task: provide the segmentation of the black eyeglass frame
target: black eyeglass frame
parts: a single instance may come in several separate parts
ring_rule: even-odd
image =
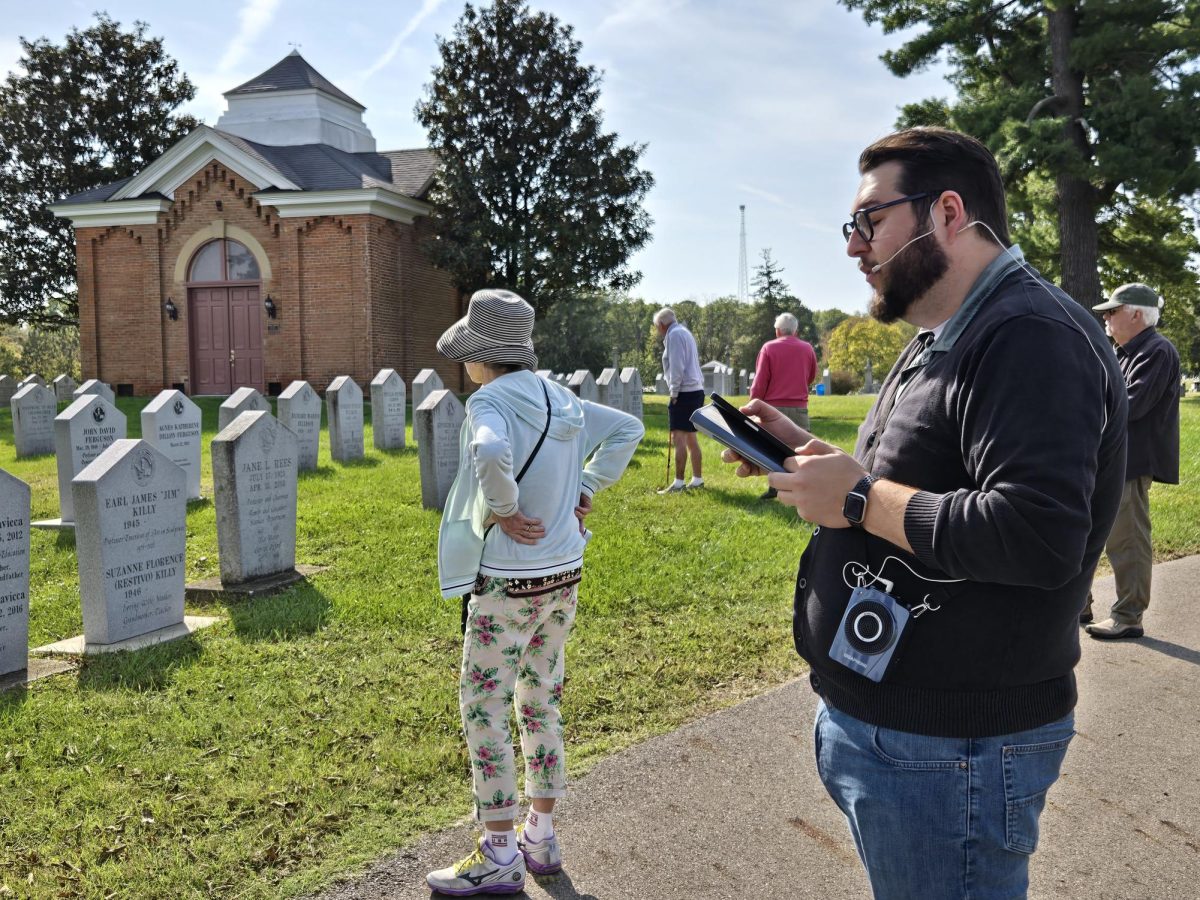
[[[849,242],[852,234],[857,231],[860,237],[868,244],[872,242],[874,237],[874,225],[871,221],[870,214],[884,209],[930,197],[938,197],[941,193],[922,192],[858,210],[853,213],[850,221],[843,224],[842,229],[845,240]]]

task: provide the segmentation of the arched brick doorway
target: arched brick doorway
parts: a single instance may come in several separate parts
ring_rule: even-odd
[[[230,239],[215,239],[197,249],[189,264],[187,285],[192,388],[194,394],[227,395],[242,386],[265,391],[262,331],[261,276],[255,257],[245,245]]]

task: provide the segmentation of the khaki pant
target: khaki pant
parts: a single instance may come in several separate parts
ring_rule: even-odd
[[[810,430],[810,421],[807,408],[803,407],[776,407],[778,411],[800,427],[808,431]]]
[[[1113,569],[1117,598],[1111,609],[1111,619],[1120,624],[1140,624],[1144,611],[1149,607],[1153,559],[1149,505],[1149,492],[1152,480],[1150,475],[1128,480],[1124,486],[1117,516],[1105,546],[1105,550]]]

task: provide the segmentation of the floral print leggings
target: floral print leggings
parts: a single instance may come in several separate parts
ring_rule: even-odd
[[[564,666],[563,649],[575,618],[578,582],[530,595],[511,597],[507,595],[513,580],[480,575],[469,602],[459,689],[461,714],[471,761],[476,813],[478,821],[497,821],[516,817],[517,789],[509,711],[515,704],[525,764],[525,791],[527,798],[561,797],[566,791],[561,704]]]

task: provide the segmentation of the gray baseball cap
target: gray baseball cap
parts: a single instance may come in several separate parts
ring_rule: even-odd
[[[1122,305],[1130,305],[1145,307],[1159,308],[1161,304],[1160,299],[1156,291],[1142,283],[1129,283],[1116,288],[1106,302],[1092,306],[1093,311],[1105,311],[1117,308]]]

